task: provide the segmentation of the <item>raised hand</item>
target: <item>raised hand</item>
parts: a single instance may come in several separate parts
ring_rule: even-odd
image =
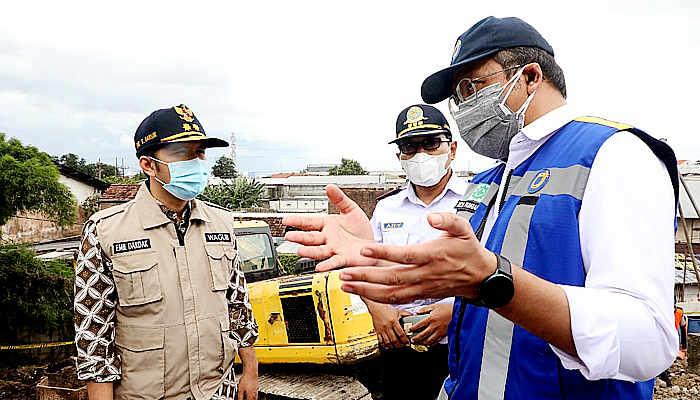
[[[293,215],[284,217],[282,221],[283,225],[298,227],[305,231],[290,231],[285,236],[286,240],[302,244],[298,251],[299,256],[317,259],[331,258],[320,263],[316,267],[317,271],[323,271],[348,266],[370,266],[378,264],[375,259],[360,256],[360,249],[368,244],[374,243],[372,229],[368,219],[364,212],[356,203],[351,200],[335,185],[328,185],[325,190],[330,201],[339,208],[341,214],[324,216],[314,215]]]
[[[496,257],[479,243],[468,221],[452,213],[435,213],[428,216],[428,220],[432,227],[445,231],[440,237],[432,241],[404,246],[393,246],[375,243],[369,243],[363,246],[360,253],[365,257],[370,257],[378,261],[382,260],[400,264],[388,267],[370,267],[350,268],[341,272],[340,278],[345,281],[341,286],[344,291],[357,294],[374,301],[393,304],[409,302],[421,298],[441,298],[460,295],[470,298],[477,298],[478,283],[496,270],[497,262]]]

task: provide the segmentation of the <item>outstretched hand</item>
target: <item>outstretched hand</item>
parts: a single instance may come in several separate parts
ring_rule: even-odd
[[[441,236],[432,241],[404,246],[394,246],[376,243],[367,243],[361,249],[361,255],[378,261],[382,260],[400,264],[388,267],[365,267],[344,269],[339,276],[344,282],[341,287],[344,291],[357,294],[374,301],[393,304],[409,302],[421,298],[441,298],[459,295],[476,299],[478,286],[481,281],[496,270],[497,262],[496,257],[479,243],[468,221],[461,217],[451,213],[436,213],[428,215],[428,222],[435,228],[443,231]]]
[[[298,251],[299,256],[315,259],[330,258],[318,264],[316,268],[319,272],[347,266],[369,266],[376,265],[377,261],[371,258],[365,257],[360,254],[360,249],[366,245],[374,243],[372,228],[367,217],[362,209],[345,195],[337,186],[331,184],[326,187],[326,193],[330,201],[340,210],[340,214],[323,216],[315,215],[293,215],[284,217],[282,221],[283,225],[298,227],[305,231],[290,231],[285,236],[286,240],[302,244]]]

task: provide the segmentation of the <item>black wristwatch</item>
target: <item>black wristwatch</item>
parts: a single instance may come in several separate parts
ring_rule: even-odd
[[[506,306],[512,299],[514,295],[514,285],[511,270],[511,262],[502,256],[494,253],[497,259],[497,268],[495,272],[487,277],[479,284],[478,291],[478,298],[474,299],[463,298],[469,303],[481,307],[492,309],[500,308]]]

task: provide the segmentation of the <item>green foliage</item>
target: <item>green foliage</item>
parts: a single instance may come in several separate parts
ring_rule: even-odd
[[[138,183],[148,178],[142,171],[141,171],[132,177],[124,177],[108,176],[103,178],[102,181],[112,184],[127,184]]]
[[[300,256],[296,254],[278,254],[278,259],[283,268],[286,273],[290,275],[294,274],[294,267],[296,263],[300,258]]]
[[[69,153],[58,157],[53,155],[51,158],[54,162],[74,169],[87,174],[97,179],[100,175],[104,178],[117,176],[118,172],[115,166],[107,164],[101,163],[100,164],[96,163],[88,164],[85,159],[80,157],[77,154]]]
[[[329,169],[329,175],[367,175],[370,173],[364,169],[359,162],[355,160],[342,158],[340,166],[335,166]]]
[[[221,178],[227,179],[231,179],[236,178],[237,174],[236,167],[235,163],[233,159],[225,156],[221,156],[223,157],[218,158],[212,168],[212,175]]]
[[[12,138],[6,141],[5,134],[0,133],[0,226],[19,212],[28,211],[43,211],[48,217],[59,225],[71,225],[75,220],[76,201],[68,188],[59,182],[59,172],[48,154],[41,152],[33,146],[23,146],[19,140]]]
[[[16,340],[15,335],[19,326],[30,326],[38,332],[61,329],[67,332],[72,328],[73,267],[71,260],[57,260],[46,262],[34,258],[34,253],[27,247],[12,245],[0,245],[0,321],[2,321],[0,332],[0,339],[4,344],[8,341]]]
[[[259,199],[262,193],[263,184],[254,180],[249,181],[244,177],[240,176],[231,184],[224,183],[217,185],[208,185],[199,197],[200,200],[206,201],[231,209],[257,207]]]
[[[99,205],[98,201],[99,199],[99,195],[92,195],[94,196],[87,197],[83,203],[81,204],[81,208],[85,211],[88,217],[100,210],[99,209]]]

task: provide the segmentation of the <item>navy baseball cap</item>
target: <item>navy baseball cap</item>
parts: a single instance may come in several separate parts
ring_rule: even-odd
[[[455,45],[450,66],[429,76],[424,81],[421,88],[421,94],[424,101],[431,104],[439,102],[451,96],[455,85],[454,80],[455,72],[461,67],[469,63],[481,60],[502,50],[515,47],[534,47],[539,48],[554,56],[554,51],[545,39],[530,25],[516,17],[500,18],[490,16],[477,23],[459,37]]]
[[[137,129],[134,136],[136,153],[137,157],[141,156],[145,150],[154,146],[170,143],[200,141],[207,147],[228,147],[228,143],[221,139],[213,137],[207,137],[201,124],[192,111],[183,104],[169,108],[156,110],[143,120]]]
[[[432,106],[423,104],[418,104],[407,107],[399,113],[396,124],[396,139],[388,143],[394,143],[410,137],[425,136],[429,136],[441,134],[445,134],[451,137],[451,131],[448,122],[442,113],[436,108]]]

